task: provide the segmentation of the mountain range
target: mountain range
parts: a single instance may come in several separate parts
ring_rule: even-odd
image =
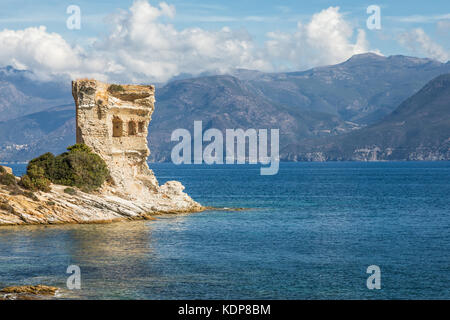
[[[375,160],[450,160],[450,74],[444,74],[433,79],[414,95],[406,100],[390,114],[377,123],[360,130],[336,136],[311,139],[304,139],[296,143],[286,146],[281,152],[285,160],[298,161],[304,161]]]
[[[150,161],[168,161],[175,142],[170,141],[171,132],[178,128],[192,129],[194,120],[203,120],[203,129],[214,128],[222,130],[229,128],[280,129],[280,155],[283,160],[297,161],[348,160],[393,160],[450,159],[448,144],[450,111],[448,107],[450,103],[448,75],[439,77],[450,72],[450,63],[441,63],[434,60],[402,56],[385,57],[370,53],[355,56],[340,64],[316,68],[300,72],[272,73],[238,69],[227,75],[212,75],[174,80],[156,89],[156,106],[149,129]],[[70,90],[70,81],[37,81],[31,72],[6,67],[0,70],[0,161],[25,161],[45,152],[60,153],[75,140],[75,109]]]
[[[24,115],[42,111],[51,107],[64,104],[73,104],[73,99],[71,96],[71,90],[70,79],[63,79],[44,81],[36,79],[32,72],[23,70],[17,70],[9,66],[0,69],[0,121],[10,120]]]

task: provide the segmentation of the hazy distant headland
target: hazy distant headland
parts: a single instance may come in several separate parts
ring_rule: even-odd
[[[332,161],[347,160],[362,161],[385,160],[450,160],[450,76],[438,76],[450,73],[450,63],[441,63],[435,60],[401,56],[386,57],[369,53],[354,56],[345,62],[336,65],[321,67],[299,72],[279,73],[266,73],[249,70],[236,70],[227,75],[216,75],[179,79],[160,86],[156,92],[156,108],[149,130],[150,161],[170,161],[170,153],[174,143],[170,141],[171,132],[179,127],[191,130],[195,120],[203,120],[203,129],[216,128],[223,131],[228,128],[280,128],[280,160],[285,161]],[[54,81],[42,82],[31,79],[31,71],[20,71],[10,67],[0,68],[0,162],[22,162],[48,151],[58,154],[75,142],[75,114],[69,85]]]

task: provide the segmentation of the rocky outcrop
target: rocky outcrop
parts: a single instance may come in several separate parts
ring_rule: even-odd
[[[178,181],[169,181],[161,186],[147,164],[147,158],[150,152],[147,146],[147,130],[154,107],[154,86],[112,85],[93,80],[73,81],[73,94],[76,104],[76,133],[77,143],[85,143],[106,162],[112,178],[95,193],[87,193],[77,190],[75,194],[66,192],[67,187],[53,184],[50,192],[36,192],[32,194],[23,190],[18,190],[18,186],[0,186],[0,225],[43,224],[78,223],[95,223],[139,219],[149,219],[154,215],[166,213],[183,213],[201,211],[206,209],[183,192],[184,186]]]
[[[42,285],[36,285],[34,286],[18,286],[3,288],[0,292],[0,300],[43,300],[55,298],[59,288]]]
[[[12,168],[0,165],[0,172],[4,171],[1,169],[3,168],[5,172],[9,174],[13,174],[13,172]]]
[[[23,195],[12,195],[8,188],[0,185],[0,225],[48,224],[81,223],[101,223],[125,220],[150,219],[156,215],[162,214],[195,212],[206,209],[183,192],[184,187],[179,182],[171,181],[163,185],[158,192],[154,192],[151,196],[140,200],[131,200],[113,194],[109,187],[105,187],[102,191],[94,194],[86,193],[77,190],[76,194],[72,195],[64,191],[67,187],[53,184],[50,192],[34,192],[34,199]]]

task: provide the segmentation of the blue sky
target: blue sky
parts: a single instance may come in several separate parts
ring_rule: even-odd
[[[445,60],[450,54],[450,1],[439,0],[421,1],[416,0],[404,1],[354,1],[348,0],[330,1],[326,0],[306,1],[272,1],[240,0],[218,1],[190,0],[166,0],[167,4],[174,6],[173,14],[162,14],[158,18],[158,24],[171,25],[180,33],[175,40],[180,38],[184,30],[200,29],[204,32],[220,32],[225,26],[235,32],[234,37],[240,37],[253,47],[252,58],[244,61],[236,60],[236,67],[258,67],[270,69],[299,69],[335,62],[343,58],[347,52],[353,53],[362,50],[375,51],[385,55],[401,54]],[[44,1],[2,0],[2,9],[0,13],[0,30],[8,29],[16,31],[23,30],[31,27],[46,26],[46,33],[57,33],[71,46],[81,46],[85,55],[109,46],[105,41],[111,34],[116,25],[112,15],[126,15],[134,1],[101,0],[93,1],[72,1],[50,0]],[[331,7],[339,7],[339,20],[352,29],[352,36],[346,38],[347,44],[336,44],[336,48],[356,43],[358,30],[363,30],[365,45],[358,45],[358,49],[348,49],[334,60],[305,58],[301,54],[302,47],[310,45],[311,40],[306,37],[295,36],[296,32],[306,32],[313,16]],[[367,15],[366,8],[370,5],[378,5],[381,9],[381,30],[368,30],[366,26]],[[66,8],[70,5],[78,5],[81,10],[81,30],[69,30],[66,26],[67,13]],[[271,46],[279,46],[280,50],[288,51],[297,42],[304,41],[290,57],[284,56],[279,52],[258,56],[258,51],[266,50],[269,32],[276,41]],[[16,61],[25,68],[36,66],[36,62],[18,61],[21,51],[11,51],[17,57],[0,56],[0,63],[4,64],[10,61]],[[158,74],[190,72],[181,66],[180,62],[175,69],[168,66]],[[109,63],[118,65],[114,72],[121,66],[129,69],[117,57],[110,57]],[[316,53],[310,48],[306,50],[305,56],[313,57]],[[141,56],[145,59],[159,60],[157,55]],[[150,5],[158,9],[159,1],[150,1]],[[145,49],[156,51],[162,49],[153,45]],[[214,63],[211,68],[219,69],[226,66]],[[322,38],[316,41],[335,41],[332,39]],[[180,61],[187,61],[185,57],[181,57],[175,52]],[[90,45],[96,41],[103,42],[93,47]],[[290,39],[281,44],[289,33]],[[224,39],[223,35],[217,34],[218,39]],[[298,21],[306,28],[302,29],[298,25]],[[153,25],[149,24],[144,26],[151,29]],[[151,67],[155,69],[159,68],[154,63]],[[347,29],[343,25],[342,34]],[[128,42],[121,42],[124,46]],[[195,50],[189,54],[196,54]],[[302,62],[296,63],[299,58]]]

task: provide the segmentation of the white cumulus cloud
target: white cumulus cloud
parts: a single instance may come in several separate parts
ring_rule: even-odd
[[[129,11],[118,14],[113,19],[115,28],[106,40],[99,41],[95,46],[97,51],[108,53],[108,58],[113,59],[127,70],[133,72],[137,78],[144,78],[159,81],[165,81],[178,74],[183,73],[196,74],[203,71],[210,71],[225,72],[233,68],[270,69],[271,66],[257,49],[249,34],[244,31],[236,31],[226,28],[216,31],[209,31],[198,28],[189,28],[178,31],[172,24],[160,22],[161,17],[173,17],[176,9],[164,3],[160,3],[159,8],[151,6],[148,2],[140,0],[135,2]]]
[[[268,33],[269,40],[266,43],[266,48],[269,55],[278,58],[285,65],[290,68],[304,68],[321,65],[339,63],[349,58],[353,55],[369,51],[369,47],[364,30],[358,29],[356,33],[356,41],[352,42],[352,38],[355,34],[354,28],[347,22],[339,11],[339,7],[331,7],[316,14],[314,14],[310,22],[305,25],[298,23],[297,29],[294,33],[272,32]]]
[[[27,28],[22,30],[10,30],[6,29],[0,32],[0,63],[3,65],[11,65],[18,69],[32,70],[36,76],[42,79],[48,79],[58,75],[69,75],[74,78],[83,76],[96,77],[100,79],[106,79],[105,70],[108,71],[110,63],[93,55],[89,57],[84,53],[83,49],[77,46],[71,47],[58,33],[49,33],[44,26]]]
[[[258,45],[244,29],[234,30],[227,27],[213,31],[200,28],[192,28],[178,29],[170,23],[176,14],[175,6],[162,2],[156,6],[144,0],[136,0],[128,10],[121,10],[109,18],[111,29],[106,37],[93,41],[86,47],[72,46],[58,34],[49,32],[43,27],[28,28],[23,30],[0,30],[0,65],[12,65],[18,68],[31,70],[43,78],[55,75],[68,75],[73,78],[84,77],[93,77],[105,80],[124,82],[163,82],[182,73],[197,74],[205,71],[223,73],[235,68],[257,69],[263,71],[276,71],[280,68],[300,69],[341,62],[358,53],[368,52],[369,47],[363,30],[356,30],[345,20],[338,7],[331,7],[314,15],[306,25],[299,24],[292,33],[270,32],[264,45]]]
[[[410,50],[415,53],[422,54],[426,56],[437,60],[443,62],[447,62],[450,58],[449,54],[443,47],[436,43],[426,34],[424,30],[420,28],[416,28],[408,32],[401,33],[398,39],[399,42]]]

